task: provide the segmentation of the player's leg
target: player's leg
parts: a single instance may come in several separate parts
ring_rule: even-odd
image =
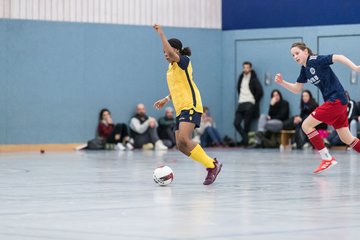
[[[194,160],[199,162],[205,166],[207,168],[214,168],[214,159],[208,156],[201,146],[192,140],[192,135],[195,124],[190,122],[180,122],[179,125],[179,130],[176,131],[176,140],[178,148],[180,151]]]
[[[316,149],[319,151],[324,148],[325,148],[325,146],[324,142],[318,132],[315,128],[318,125],[322,123],[322,122],[316,119],[311,115],[310,115],[303,121],[302,125],[302,129],[307,136],[314,147]]]
[[[196,147],[197,143],[192,140],[192,136],[195,125],[194,123],[188,122],[180,122],[179,125],[179,129],[175,131],[177,147],[180,151],[186,155],[189,156],[191,155],[191,151]],[[203,164],[206,166],[208,165]],[[210,166],[212,166],[211,163]]]
[[[310,115],[303,121],[302,128],[303,130],[308,137],[313,146],[318,150],[322,158],[322,162],[321,163],[317,169],[315,169],[314,173],[318,173],[323,171],[324,170],[337,163],[333,157],[330,154],[327,148],[326,148],[323,140],[316,129],[314,128],[318,125],[322,123],[322,122],[316,119],[311,115]]]
[[[348,145],[356,151],[360,153],[360,142],[358,138],[353,136],[350,131],[348,127],[344,127],[342,128],[336,129],[337,132],[342,142],[343,142]]]
[[[193,114],[189,114],[189,111],[184,111],[177,117],[176,130],[175,135],[176,133],[176,140],[177,146],[180,151],[194,160],[199,162],[204,165],[207,169],[208,173],[206,178],[203,184],[208,185],[214,182],[217,176],[221,169],[222,165],[215,159],[210,158],[206,153],[201,146],[192,140],[192,134],[194,129],[196,125],[200,123],[201,114],[197,113]],[[181,122],[178,120],[181,119]]]
[[[349,125],[351,126],[349,126],[351,134],[355,137],[357,136],[357,127],[358,123],[357,119],[352,119]]]

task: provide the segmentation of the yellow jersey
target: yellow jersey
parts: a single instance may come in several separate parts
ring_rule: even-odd
[[[175,62],[170,64],[167,73],[167,81],[169,90],[174,107],[176,112],[176,116],[179,116],[182,110],[188,110],[193,109],[197,112],[201,113],[203,112],[203,108],[200,93],[192,77],[192,67],[189,57],[181,55],[179,63]]]

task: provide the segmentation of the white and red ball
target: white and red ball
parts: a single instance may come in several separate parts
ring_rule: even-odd
[[[153,176],[153,180],[158,184],[162,186],[164,186],[170,184],[173,180],[174,176],[173,172],[171,168],[167,166],[160,166],[154,170]]]

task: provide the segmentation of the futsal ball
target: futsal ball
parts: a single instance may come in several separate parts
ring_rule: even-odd
[[[153,177],[153,181],[154,179],[155,183],[159,184],[160,186],[164,186],[170,184],[173,180],[173,176],[174,178],[173,172],[171,168],[167,166],[160,166],[154,170]]]

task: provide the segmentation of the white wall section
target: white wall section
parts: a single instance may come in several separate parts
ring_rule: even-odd
[[[95,23],[123,24],[134,25],[150,25],[154,23],[158,23],[165,26],[178,27],[207,28],[221,29],[221,0],[0,0],[0,18],[15,19],[57,21]]]

